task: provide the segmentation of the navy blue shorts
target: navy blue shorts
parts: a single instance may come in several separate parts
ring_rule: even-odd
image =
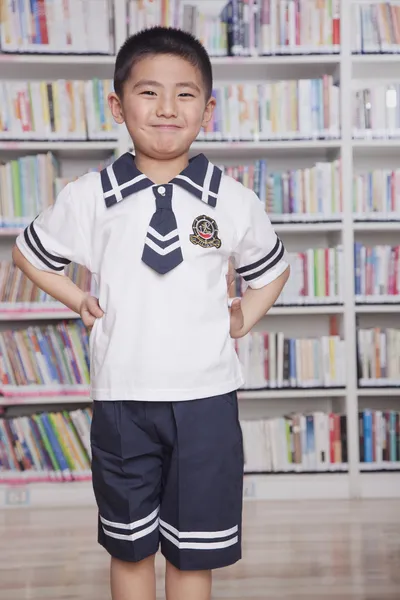
[[[241,558],[241,529],[243,482],[243,451],[242,434],[239,422],[236,391],[216,397],[180,402],[94,401],[93,418],[91,431],[93,487],[99,511],[98,541],[113,557],[126,561],[136,562],[156,553],[161,543],[161,553],[179,570],[194,570],[213,569],[233,564]]]

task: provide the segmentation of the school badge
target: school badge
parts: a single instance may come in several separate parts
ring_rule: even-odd
[[[222,243],[218,236],[218,227],[216,221],[205,215],[201,215],[195,219],[192,225],[193,232],[190,236],[190,241],[195,245],[199,245],[204,248],[214,247],[216,248],[220,248]]]

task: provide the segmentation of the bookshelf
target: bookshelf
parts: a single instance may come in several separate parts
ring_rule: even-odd
[[[215,163],[227,165],[248,164],[264,158],[273,171],[310,168],[317,162],[340,159],[343,212],[339,221],[276,223],[275,228],[290,252],[301,252],[311,247],[343,247],[343,304],[275,306],[260,324],[258,330],[273,329],[294,337],[319,336],[328,333],[330,319],[334,317],[345,345],[347,372],[345,387],[336,389],[286,389],[241,391],[239,395],[241,418],[286,414],[291,411],[324,410],[344,413],[347,417],[348,447],[348,471],[339,473],[245,475],[245,497],[249,499],[400,497],[400,474],[395,472],[365,472],[368,466],[359,463],[358,414],[363,408],[400,410],[400,387],[359,388],[357,376],[357,327],[399,327],[400,303],[374,301],[358,304],[354,291],[354,243],[359,240],[364,244],[394,244],[400,225],[400,212],[395,220],[387,221],[385,215],[376,215],[363,221],[354,219],[352,190],[354,174],[375,169],[400,169],[400,138],[372,139],[368,131],[362,139],[353,139],[352,107],[354,90],[370,83],[372,78],[379,83],[399,83],[400,52],[353,54],[352,6],[372,3],[362,1],[339,0],[341,14],[341,44],[339,53],[276,54],[265,56],[212,56],[215,81],[222,84],[240,82],[255,83],[304,78],[308,79],[331,75],[338,84],[341,119],[341,133],[338,139],[281,139],[248,141],[195,141],[191,153],[205,152]],[[0,53],[1,79],[70,79],[112,78],[114,59],[113,55],[24,54]],[[93,141],[0,140],[0,157],[2,161],[43,152],[53,152],[60,161],[63,177],[82,170],[82,163],[89,164],[126,151],[130,146],[123,128],[118,128],[118,139]],[[70,506],[94,503],[90,482],[58,483],[0,484],[0,506]],[[66,395],[56,388],[47,386],[46,390],[23,389],[17,397],[1,391],[0,410],[17,414],[31,407],[55,407],[59,405],[88,405],[88,391],[76,388]],[[0,330],[11,328],[20,329],[31,324],[55,323],[59,320],[76,319],[76,315],[64,308],[43,303],[30,307],[0,305]],[[120,47],[126,36],[126,0],[115,0],[112,4],[115,47]],[[10,249],[19,228],[0,229],[0,259],[9,259]],[[183,4],[195,4],[201,7],[222,7],[222,0],[183,0]]]

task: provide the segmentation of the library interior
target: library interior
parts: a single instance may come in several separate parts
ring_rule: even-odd
[[[203,154],[227,178],[233,178],[256,194],[285,250],[291,276],[272,307],[245,336],[228,340],[244,378],[236,394],[243,452],[243,488],[242,559],[227,567],[213,569],[213,600],[400,600],[400,220],[400,0],[1,0],[0,5],[0,600],[109,600],[109,556],[97,542],[98,514],[92,479],[92,419],[95,400],[91,393],[91,332],[78,313],[38,287],[15,263],[13,249],[18,235],[52,269],[54,261],[35,234],[34,221],[86,173],[98,181],[124,153],[136,154],[127,129],[115,121],[107,101],[114,88],[114,71],[117,52],[130,36],[157,25],[191,32],[206,48],[212,65],[215,110],[190,147],[189,158]],[[99,277],[84,264],[66,261],[64,272],[87,296],[99,296]],[[161,551],[155,555],[156,599],[198,600],[196,595],[174,597],[164,591],[165,560]],[[237,273],[228,293],[231,298],[242,298],[249,286],[247,279]],[[167,253],[171,236],[153,232],[153,246]],[[190,547],[177,530],[168,536],[183,555]],[[207,241],[195,251],[220,256]],[[140,599],[115,591],[112,600]],[[199,332],[192,344],[208,346]],[[193,524],[192,538],[203,537]],[[198,210],[213,211],[208,205],[197,204]]]

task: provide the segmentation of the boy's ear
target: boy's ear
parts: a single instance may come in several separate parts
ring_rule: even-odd
[[[211,121],[216,105],[216,99],[213,97],[211,97],[208,102],[205,109],[203,117],[202,126],[202,127],[206,127],[209,122]]]
[[[115,92],[113,92],[108,95],[108,104],[114,119],[116,123],[120,124],[124,123],[124,118],[122,106],[121,102],[119,98]]]

